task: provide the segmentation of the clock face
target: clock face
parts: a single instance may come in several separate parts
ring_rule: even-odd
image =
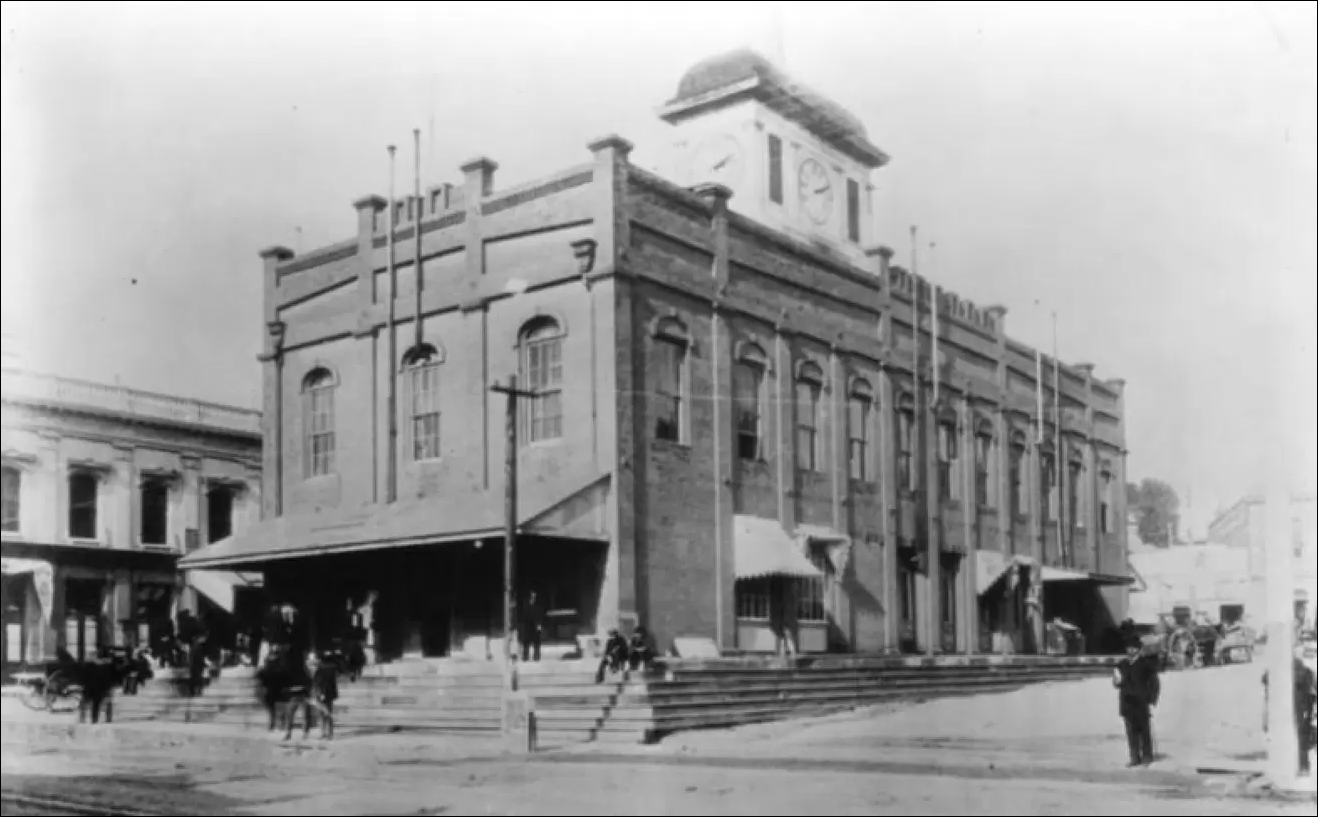
[[[827,171],[823,164],[812,158],[808,158],[800,165],[798,173],[798,193],[802,208],[808,218],[816,225],[823,225],[829,220],[833,205],[833,189],[831,180]]]
[[[726,133],[707,138],[697,144],[692,155],[691,179],[694,184],[709,183],[718,183],[734,189],[741,176],[744,164],[741,143],[734,137]]]

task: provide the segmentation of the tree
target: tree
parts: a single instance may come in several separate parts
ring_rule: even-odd
[[[1127,483],[1127,505],[1136,515],[1140,539],[1146,544],[1158,547],[1168,547],[1172,542],[1173,532],[1179,529],[1179,499],[1174,489],[1166,483],[1152,478],[1146,478],[1138,485]]]

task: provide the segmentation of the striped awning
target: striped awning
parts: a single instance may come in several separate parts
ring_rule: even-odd
[[[779,521],[760,517],[737,515],[734,519],[734,549],[735,571],[737,579],[746,579],[776,576],[811,578],[824,576],[822,571],[809,561],[799,543],[786,533]]]

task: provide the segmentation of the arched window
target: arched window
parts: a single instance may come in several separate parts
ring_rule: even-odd
[[[655,439],[678,443],[688,442],[686,416],[687,370],[690,341],[685,327],[678,321],[670,318],[661,322],[654,333],[655,354],[653,359],[654,375]]]
[[[915,404],[913,395],[906,393],[899,398],[897,405],[897,459],[898,483],[903,491],[910,492],[918,490],[918,472],[915,466],[914,456],[915,442]]]
[[[410,432],[412,440],[412,459],[416,461],[438,458],[441,453],[440,412],[440,366],[442,359],[437,349],[427,343],[410,350],[404,357],[403,364],[408,378],[410,398]]]
[[[519,339],[522,388],[535,391],[536,395],[523,401],[523,442],[534,443],[562,438],[563,431],[562,392],[562,351],[563,331],[558,322],[547,316],[532,321],[523,328]]]
[[[955,415],[946,410],[939,413],[937,425],[937,451],[939,494],[941,498],[958,500],[961,493],[959,483],[954,477],[959,456],[958,429]]]
[[[990,421],[981,419],[975,426],[975,499],[978,507],[993,507],[993,482],[992,478],[994,445],[993,430]]]
[[[753,344],[746,344],[739,351],[733,370],[733,394],[737,439],[737,449],[739,458],[747,460],[764,460],[764,438],[763,415],[765,379],[767,371],[767,357],[761,348]]]
[[[870,445],[874,396],[873,388],[866,379],[853,379],[848,397],[848,419],[849,459],[850,475],[852,479],[865,482],[873,480]]]
[[[1028,508],[1026,500],[1025,475],[1024,465],[1027,448],[1025,435],[1017,431],[1011,438],[1009,458],[1010,503],[1013,527],[1017,517],[1022,517],[1028,515]]]
[[[331,474],[334,470],[335,446],[335,423],[334,394],[337,383],[332,373],[322,366],[310,371],[303,381],[303,395],[305,423],[305,473],[308,478]]]
[[[1109,462],[1104,461],[1100,468],[1099,505],[1099,517],[1098,521],[1101,533],[1106,534],[1114,532],[1114,528],[1112,516],[1113,496],[1112,498],[1113,479],[1112,468]]]
[[[1045,443],[1040,450],[1039,464],[1040,474],[1039,489],[1041,506],[1044,518],[1048,522],[1055,522],[1057,518],[1056,492],[1057,484],[1057,474],[1055,450],[1050,443]]]
[[[7,533],[15,533],[20,532],[22,471],[17,466],[3,465],[3,478],[2,523],[0,529]]]
[[[816,363],[805,363],[799,369],[796,380],[797,461],[798,470],[817,472],[823,467],[820,447],[820,407],[823,382],[823,371]]]

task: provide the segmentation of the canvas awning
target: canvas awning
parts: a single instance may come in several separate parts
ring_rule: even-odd
[[[1036,561],[1030,557],[1019,555],[1008,556],[998,551],[979,549],[976,554],[976,578],[977,594],[983,595],[994,587],[1001,580],[1007,576],[1012,569],[1018,566],[1036,566]]]
[[[735,574],[738,579],[747,579],[777,576],[809,578],[822,577],[823,573],[804,554],[799,543],[786,533],[779,521],[760,517],[737,515],[734,519],[734,554]]]
[[[1096,584],[1113,586],[1134,584],[1134,577],[1098,573],[1044,566],[1041,572],[1041,578],[1045,583],[1068,582],[1091,582]]]
[[[50,563],[42,560],[34,559],[5,557],[0,559],[0,574],[8,576],[31,575],[43,619],[49,626],[53,610],[54,569]]]
[[[188,584],[231,615],[234,611],[237,589],[245,587],[260,587],[263,583],[263,576],[258,573],[243,573],[221,570],[194,570],[186,570],[186,580]]]
[[[376,506],[279,517],[258,523],[237,534],[188,554],[178,561],[180,569],[217,568],[234,569],[288,559],[502,537],[504,532],[502,491],[483,494],[453,493]],[[575,506],[584,495],[596,503],[607,494],[607,475],[591,474],[582,479],[567,478],[529,487],[519,515],[519,527],[535,522],[535,534],[607,541],[607,531],[592,523],[601,515]],[[552,510],[568,506],[574,520],[554,519]]]
[[[842,576],[845,572],[852,551],[852,538],[830,527],[810,524],[798,524],[796,530],[796,538],[803,553],[809,553],[810,547],[820,547],[824,549],[836,575]]]

